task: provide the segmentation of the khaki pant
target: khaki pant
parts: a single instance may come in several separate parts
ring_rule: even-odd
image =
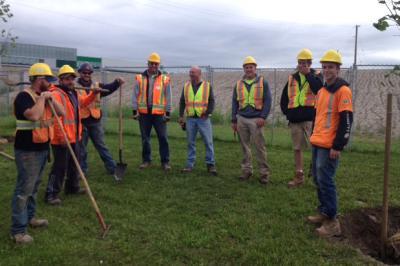
[[[267,163],[267,156],[264,135],[263,131],[264,127],[257,127],[256,122],[257,118],[246,118],[238,115],[238,123],[237,125],[240,138],[241,145],[244,157],[242,161],[241,166],[243,173],[253,173],[252,161],[251,144],[254,144],[256,151],[256,157],[259,167],[260,175],[270,175],[270,169]]]
[[[312,127],[312,122],[310,121],[304,121],[306,122],[293,123],[289,123],[289,127],[291,130],[291,134],[293,145],[293,149],[296,150],[303,150],[307,148],[308,148],[309,140],[311,135]]]

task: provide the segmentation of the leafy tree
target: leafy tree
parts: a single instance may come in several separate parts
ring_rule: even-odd
[[[399,13],[400,9],[400,1],[386,0],[378,0],[378,3],[386,6],[387,10],[388,10],[388,14],[380,18],[377,22],[373,23],[373,26],[377,29],[381,31],[385,31],[390,26],[389,22],[394,22],[396,27],[400,27],[400,17]]]
[[[3,24],[0,29],[1,35],[1,42],[4,43],[10,42],[11,44],[15,44],[16,41],[18,37],[13,35],[10,30],[6,29],[4,24],[6,24],[9,20],[9,19],[13,17],[13,13],[11,13],[10,5],[5,1],[7,0],[0,0],[0,23]],[[1,55],[5,54],[7,49],[7,45],[1,45],[0,51],[0,55]]]

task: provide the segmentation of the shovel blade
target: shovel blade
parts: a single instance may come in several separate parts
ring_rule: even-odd
[[[100,236],[103,240],[107,235],[110,230],[111,226],[112,225],[107,225],[107,227],[103,230],[102,231]]]
[[[118,179],[115,181],[122,181],[123,177],[124,176],[126,171],[127,165],[126,163],[117,163],[117,166],[115,170],[115,174]]]

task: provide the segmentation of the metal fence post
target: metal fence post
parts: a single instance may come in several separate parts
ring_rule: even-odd
[[[102,98],[102,123],[104,129],[106,128],[105,124],[106,125],[109,113],[108,106],[108,100],[110,100],[106,97]],[[101,82],[104,84],[108,83],[107,82],[107,73],[105,69],[103,68],[102,67],[100,71],[101,78]]]
[[[274,89],[273,103],[272,108],[272,120],[271,137],[271,146],[273,145],[274,137],[275,119],[276,121],[275,114],[275,110],[276,98],[277,90],[276,92],[277,84],[277,70],[278,69],[274,68],[274,79],[273,83]]]

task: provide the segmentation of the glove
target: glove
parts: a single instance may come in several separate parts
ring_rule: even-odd
[[[138,110],[134,110],[132,111],[133,115],[133,119],[136,120],[138,119],[139,115],[137,111]]]
[[[164,121],[167,122],[169,122],[171,118],[170,117],[170,113],[168,112],[167,111],[164,117]]]

